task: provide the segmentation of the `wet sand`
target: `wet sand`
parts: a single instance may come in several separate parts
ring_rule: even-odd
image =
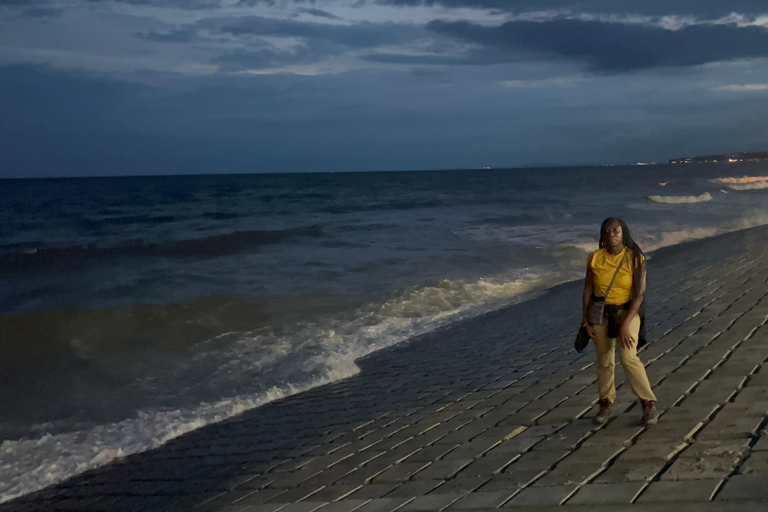
[[[645,428],[640,425],[640,407],[617,367],[618,395],[613,418],[600,428],[591,423],[597,397],[594,347],[577,354],[571,346],[580,321],[581,282],[558,285],[536,299],[445,327],[359,360],[360,375],[276,401],[227,421],[186,434],[153,451],[135,455],[1,505],[0,512],[58,510],[108,511],[351,512],[404,512],[505,509],[524,510],[763,511],[768,494],[768,369],[762,369],[768,355],[768,227],[760,227],[655,251],[650,260],[647,322],[649,343],[640,353],[658,398],[659,424]]]

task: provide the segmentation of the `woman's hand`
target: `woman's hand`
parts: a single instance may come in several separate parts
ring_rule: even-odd
[[[620,328],[620,337],[622,341],[624,348],[630,349],[636,344],[637,340],[635,340],[630,330],[629,326],[630,322],[624,321]]]
[[[596,335],[596,331],[594,326],[587,323],[584,324],[585,329],[589,336],[593,341],[595,341],[597,337]]]

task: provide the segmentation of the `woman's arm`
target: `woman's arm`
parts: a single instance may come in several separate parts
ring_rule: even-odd
[[[644,295],[646,290],[646,276],[647,272],[645,259],[643,258],[642,263],[633,270],[633,287],[634,297],[630,305],[627,316],[625,320],[627,323],[634,319],[637,315],[644,299]]]
[[[620,335],[625,347],[629,348],[638,341],[633,339],[629,330],[630,323],[638,314],[643,301],[646,288],[646,262],[644,258],[639,266],[635,266],[633,273],[633,287],[634,297],[630,305],[627,315],[622,323],[620,330]]]
[[[590,325],[588,321],[587,314],[589,303],[593,294],[594,288],[594,274],[591,268],[591,262],[592,254],[588,258],[588,263],[586,272],[585,283],[583,294],[582,314],[582,326],[584,326],[588,334],[593,340],[596,339],[596,334],[594,326]]]
[[[588,317],[587,313],[590,300],[593,294],[594,288],[594,274],[588,261],[586,273],[584,289],[583,293],[582,316],[582,324],[587,325],[588,323]]]

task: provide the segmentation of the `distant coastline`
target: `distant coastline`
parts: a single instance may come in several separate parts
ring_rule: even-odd
[[[706,163],[726,163],[747,162],[768,161],[768,152],[741,152],[737,153],[687,157],[677,158],[668,160],[670,164]]]

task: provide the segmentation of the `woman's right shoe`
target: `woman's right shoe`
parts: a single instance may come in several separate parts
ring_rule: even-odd
[[[641,400],[642,410],[642,417],[641,421],[643,426],[646,426],[656,424],[658,421],[658,413],[654,405],[654,401],[649,401]]]
[[[593,423],[599,425],[606,423],[612,414],[611,402],[607,399],[601,399],[598,401],[599,409],[597,415],[593,419]]]

